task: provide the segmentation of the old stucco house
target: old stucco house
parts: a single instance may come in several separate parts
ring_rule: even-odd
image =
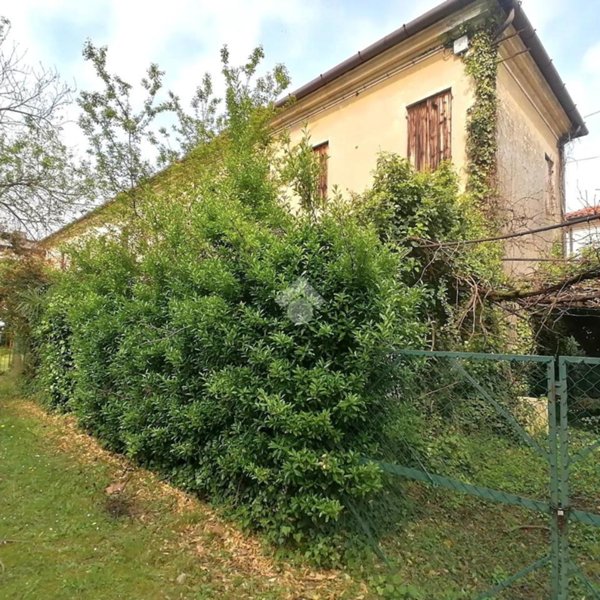
[[[324,192],[336,184],[342,191],[362,192],[369,184],[380,151],[394,152],[407,157],[417,169],[434,169],[442,160],[451,160],[466,186],[469,165],[467,130],[469,115],[477,101],[474,81],[466,67],[473,37],[494,18],[493,44],[497,49],[495,150],[496,156],[495,181],[506,229],[512,231],[543,226],[564,221],[564,147],[570,140],[587,134],[586,126],[566,88],[519,3],[515,0],[448,0],[292,92],[293,103],[281,102],[283,109],[273,124],[275,130],[288,130],[293,141],[299,139],[304,128],[308,128],[315,151],[325,158],[321,184]],[[525,259],[538,257],[548,252],[554,242],[561,239],[562,230],[552,230],[542,237],[524,238],[506,244],[506,255],[519,272],[526,263]],[[84,228],[85,219],[48,237],[42,243],[49,249]]]

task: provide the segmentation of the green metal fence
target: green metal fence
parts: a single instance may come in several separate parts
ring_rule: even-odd
[[[436,516],[441,532],[446,518],[469,529],[476,520],[481,534],[481,548],[461,548],[461,539],[439,540],[448,544],[448,565],[432,566],[434,575],[454,568],[456,588],[471,598],[550,599],[555,600],[600,598],[600,358],[499,355],[468,353],[406,351],[395,357],[401,363],[395,402],[414,407],[423,420],[428,441],[424,446],[388,443],[368,459],[377,463],[388,477],[388,496],[407,495],[425,517],[435,512],[436,501],[448,506],[448,495],[471,498],[468,504],[456,502],[456,514]],[[490,572],[478,570],[481,553],[497,553],[498,567]],[[383,556],[394,553],[393,542],[379,535],[378,550]],[[395,487],[395,481],[418,488]]]

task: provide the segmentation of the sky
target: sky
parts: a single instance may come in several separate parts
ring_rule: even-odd
[[[185,99],[190,96],[205,72],[217,73],[219,68],[219,50],[225,43],[230,47],[233,64],[241,63],[258,44],[263,45],[266,55],[266,65],[285,64],[292,78],[293,90],[434,6],[442,0],[188,0],[20,0],[3,4],[0,13],[11,20],[13,37],[27,53],[28,61],[56,67],[66,81],[82,89],[94,88],[95,80],[91,67],[83,61],[81,50],[86,39],[109,47],[109,68],[130,81],[139,81],[150,62],[157,62],[166,73],[165,86]],[[572,144],[567,150],[567,209],[600,202],[600,31],[596,26],[600,12],[600,0],[523,0],[523,6],[583,116],[599,111],[586,119],[591,135]]]

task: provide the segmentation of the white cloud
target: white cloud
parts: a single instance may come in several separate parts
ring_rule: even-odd
[[[167,71],[165,85],[185,98],[191,94],[205,71],[216,72],[219,67],[218,49],[225,43],[229,44],[234,64],[242,61],[254,47],[264,40],[266,24],[275,25],[289,33],[289,41],[282,56],[268,56],[268,61],[279,60],[295,65],[294,88],[343,59],[439,3],[439,0],[416,0],[410,3],[393,3],[375,2],[367,18],[363,9],[354,13],[343,1],[307,0],[171,0],[167,3],[156,0],[19,0],[0,10],[13,21],[14,36],[29,52],[30,59],[56,64],[67,80],[75,80],[80,88],[88,89],[96,83],[92,70],[81,58],[81,48],[86,37],[91,37],[95,43],[109,45],[110,68],[130,80],[139,80],[148,64],[153,61]],[[583,115],[600,108],[600,42],[589,47],[577,68],[562,74]],[[552,55],[568,50],[553,46],[562,42],[550,32],[570,7],[562,0],[523,0],[523,7]],[[590,199],[600,186],[596,172],[600,170],[600,161],[569,162],[568,169],[568,202],[570,207],[576,206],[580,188]],[[589,119],[590,136],[574,144],[569,150],[569,158],[578,160],[600,154],[600,115]],[[331,21],[332,27],[327,44],[331,55],[321,55],[305,45],[313,28],[324,20]],[[61,35],[67,35],[72,54],[65,55]],[[69,139],[77,139],[76,127],[71,129]]]
[[[80,52],[86,37],[91,36],[95,44],[108,45],[110,67],[128,79],[138,79],[150,62],[156,62],[168,72],[168,83],[179,90],[191,91],[205,69],[214,70],[219,60],[218,50],[225,43],[229,45],[234,62],[243,60],[253,48],[261,42],[261,31],[265,23],[278,22],[291,27],[301,36],[304,27],[309,25],[318,13],[318,3],[312,0],[288,0],[281,2],[274,0],[255,0],[251,2],[240,0],[171,0],[167,3],[157,0],[107,0],[83,2],[79,0],[47,0],[41,4],[36,0],[23,0],[6,11],[13,24],[15,37],[28,49],[32,58],[47,62],[49,57],[45,41],[35,32],[35,23],[43,21],[46,27],[70,25],[80,39],[72,57],[58,67],[67,77],[76,79],[80,87],[86,87],[94,81],[90,69],[85,68]],[[169,47],[184,39],[190,46],[188,55],[174,60]],[[199,70],[199,74],[193,82],[189,74]]]
[[[156,62],[166,72],[165,87],[173,90],[184,99],[189,98],[205,72],[218,73],[220,66],[219,50],[225,43],[229,47],[233,64],[241,63],[262,40],[264,26],[272,22],[294,30],[294,39],[302,40],[304,31],[319,16],[319,0],[252,0],[171,0],[167,3],[157,0],[22,0],[0,11],[12,21],[13,37],[27,53],[28,61],[55,65],[67,81],[76,83],[78,89],[91,89],[98,84],[91,65],[86,65],[81,55],[82,46],[88,36],[97,45],[108,45],[109,70],[132,82],[139,82],[150,62]],[[67,127],[67,138],[72,143],[80,143],[82,139],[75,125]],[[75,122],[77,111],[74,107],[68,117]],[[71,53],[65,56],[64,47],[68,44]],[[61,44],[60,35],[68,37]],[[61,51],[60,55],[53,53],[58,47]]]
[[[569,82],[569,90],[578,104],[578,108],[584,117],[588,116],[586,120],[591,134],[574,142],[568,149],[567,178],[568,208],[579,208],[582,204],[587,205],[595,204],[600,202],[600,128],[600,114],[590,115],[600,110],[600,41],[588,48],[581,59],[579,67]]]

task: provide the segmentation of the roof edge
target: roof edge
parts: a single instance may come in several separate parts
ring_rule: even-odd
[[[423,14],[329,70],[277,101],[276,107],[284,107],[289,100],[299,101],[342,76],[400,43],[473,3],[476,0],[448,0]],[[527,49],[571,123],[572,129],[564,135],[564,142],[589,134],[589,132],[584,121],[551,59],[521,6],[520,0],[495,0],[507,16],[513,8],[515,12],[513,24]]]
[[[572,124],[572,130],[565,135],[564,142],[587,135],[589,131],[575,103],[566,88],[565,84],[532,25],[524,11],[520,0],[498,0],[499,4],[507,14],[514,8],[515,16],[512,24],[519,33],[520,38],[554,94]]]
[[[298,101],[352,70],[400,43],[424,30],[456,12],[474,2],[476,0],[446,0],[446,1],[409,22],[327,71],[278,101],[275,106],[282,107],[291,99]]]
[[[600,219],[600,205],[596,205],[594,206],[590,206],[568,212],[565,216],[565,221],[569,222],[574,221],[582,222],[584,223],[593,220]]]

